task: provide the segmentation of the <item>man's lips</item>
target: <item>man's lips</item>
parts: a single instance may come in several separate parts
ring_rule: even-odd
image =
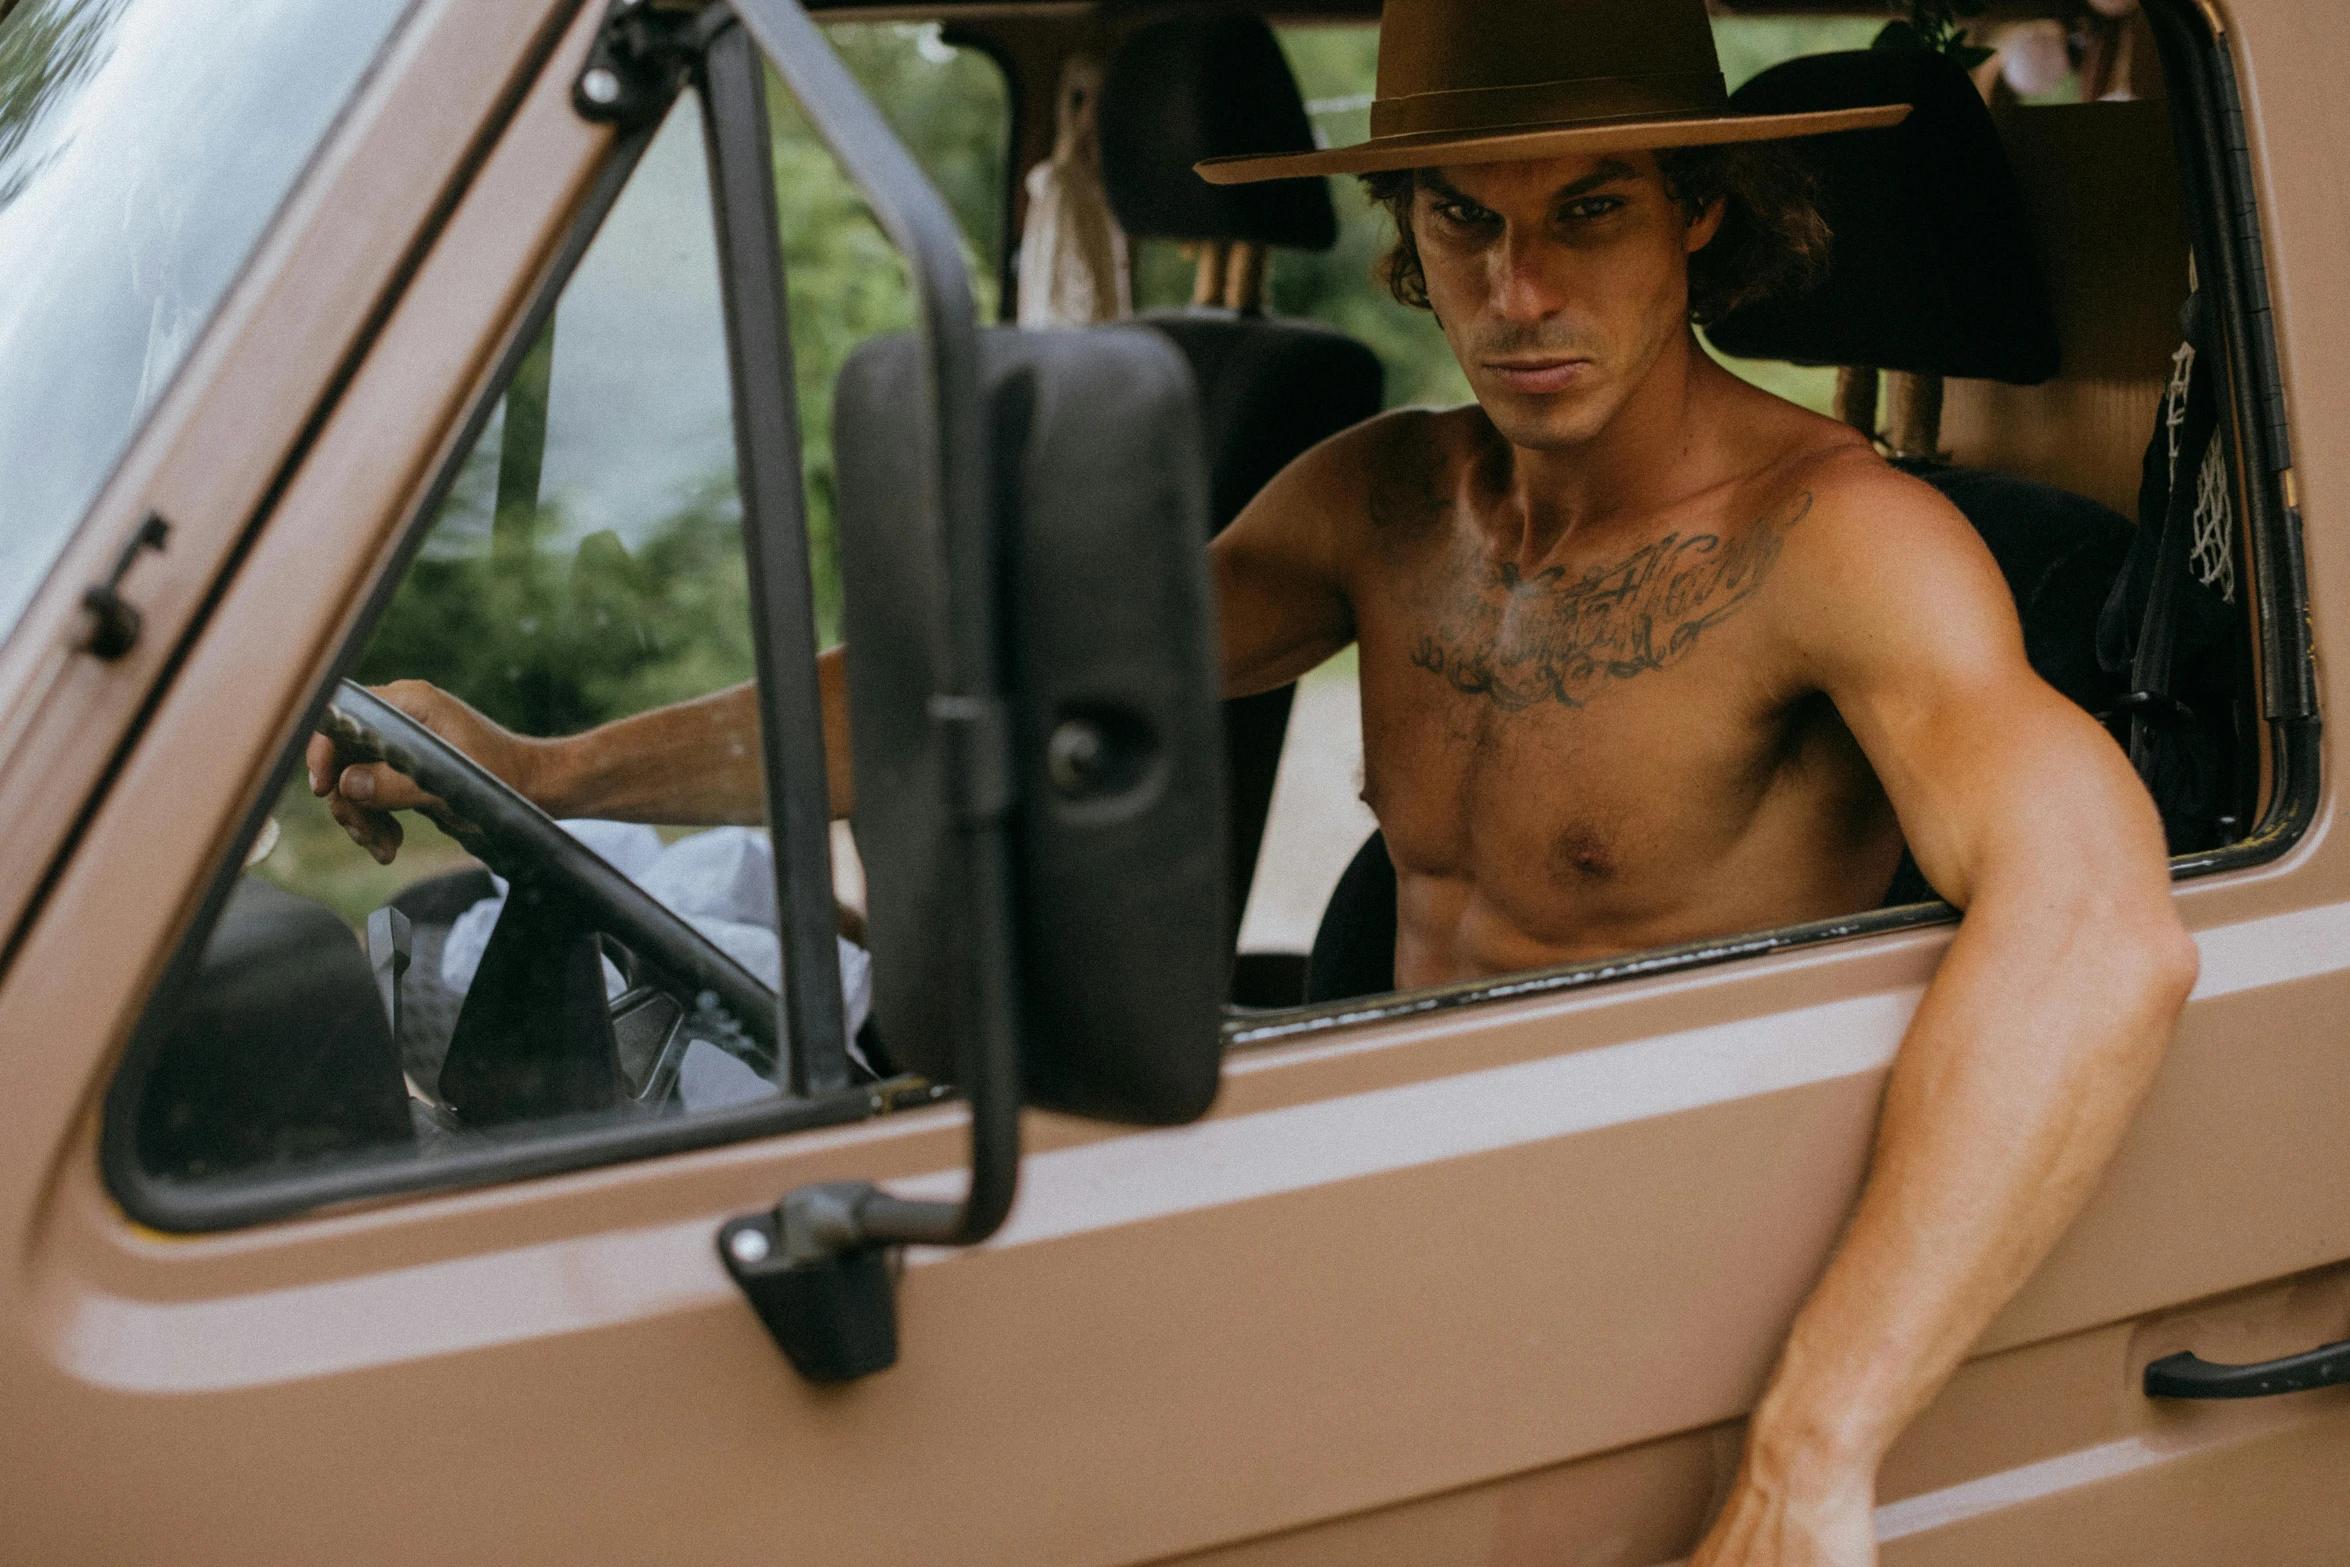
[[[1586,358],[1561,356],[1530,359],[1491,360],[1486,362],[1484,369],[1505,387],[1523,393],[1554,393],[1569,389],[1590,367],[1591,361]]]

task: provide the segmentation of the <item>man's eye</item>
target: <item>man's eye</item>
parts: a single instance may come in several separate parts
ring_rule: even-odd
[[[1626,204],[1622,198],[1613,196],[1589,196],[1571,201],[1562,208],[1562,215],[1570,219],[1588,219],[1600,217],[1622,208]]]
[[[1491,221],[1493,215],[1485,209],[1464,202],[1446,201],[1436,204],[1435,211],[1450,223],[1466,226],[1476,226]]]

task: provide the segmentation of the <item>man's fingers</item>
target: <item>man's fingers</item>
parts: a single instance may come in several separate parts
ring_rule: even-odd
[[[325,735],[313,734],[306,745],[305,760],[308,785],[315,796],[324,797],[332,790],[336,771],[337,756],[334,742]]]
[[[337,780],[336,791],[345,798],[379,811],[420,808],[438,802],[397,769],[382,763],[364,763],[345,768]]]
[[[452,824],[446,805],[394,766],[380,761],[361,761],[346,765],[333,740],[314,736],[304,753],[312,791],[326,798],[332,815],[349,836],[380,862],[389,864],[405,836],[390,812],[420,810],[447,830],[463,832],[463,823]],[[478,761],[499,741],[511,748],[514,739],[456,699],[421,681],[400,681],[372,688],[372,692]],[[497,776],[512,777],[516,769],[489,767]]]
[[[387,836],[383,829],[389,819],[358,806],[339,796],[328,796],[327,804],[330,814],[354,842],[381,861],[383,840]]]
[[[404,839],[404,832],[397,820],[385,812],[367,808],[338,793],[327,798],[330,813],[352,839],[381,864],[391,863]]]

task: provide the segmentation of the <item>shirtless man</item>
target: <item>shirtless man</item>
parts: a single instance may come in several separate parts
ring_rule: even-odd
[[[1904,847],[1965,917],[1893,1063],[1875,1157],[1861,1200],[1753,1415],[1740,1477],[1694,1564],[1869,1564],[1877,1464],[2085,1202],[2152,1077],[2197,965],[2170,901],[2161,826],[2126,760],[2100,727],[2033,675],[2001,574],[1966,521],[1930,488],[1891,469],[1854,432],[1744,385],[1707,358],[1689,329],[1691,258],[1717,239],[1735,200],[1689,201],[1654,150],[1631,149],[1437,165],[1384,180],[1405,226],[1404,281],[1421,285],[1479,400],[1457,411],[1394,413],[1333,438],[1286,470],[1212,546],[1229,694],[1280,686],[1353,641],[1360,646],[1367,790],[1399,874],[1398,984],[1414,987],[1862,910],[1881,902]],[[513,737],[429,686],[395,685],[385,693],[555,813],[684,822],[757,821],[762,811],[753,696],[743,688],[555,742]],[[312,782],[357,839],[388,860],[399,836],[388,810],[423,803],[409,781],[380,766],[341,771],[323,741],[312,748]],[[841,655],[823,659],[834,810],[850,806]]]

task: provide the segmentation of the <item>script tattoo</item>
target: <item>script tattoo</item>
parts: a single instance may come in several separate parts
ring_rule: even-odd
[[[1668,534],[1619,561],[1568,581],[1559,566],[1522,580],[1512,564],[1478,567],[1482,579],[1452,605],[1436,631],[1421,638],[1410,660],[1465,694],[1487,697],[1504,710],[1519,711],[1549,700],[1570,708],[1584,706],[1599,682],[1665,668],[1687,654],[1705,632],[1732,616],[1761,589],[1789,532],[1810,511],[1813,496],[1808,491],[1727,541],[1715,534]]]

